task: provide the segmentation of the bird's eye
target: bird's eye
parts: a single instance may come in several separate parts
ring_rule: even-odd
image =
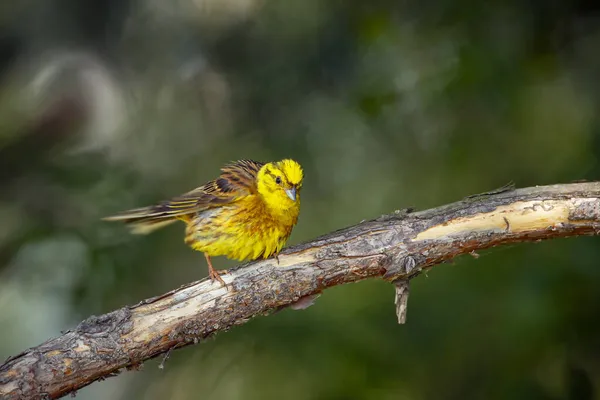
[[[277,176],[275,180],[276,184],[281,184],[282,182],[281,177]]]

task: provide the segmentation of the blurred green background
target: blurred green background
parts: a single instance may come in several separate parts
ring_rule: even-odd
[[[598,178],[600,149],[600,6],[592,1],[498,0],[484,3],[471,1],[185,0],[170,2],[151,0],[26,0],[0,4],[0,359],[6,358],[76,325],[81,320],[159,294],[207,275],[204,258],[183,245],[183,226],[173,226],[145,237],[131,236],[123,226],[99,221],[102,216],[183,193],[214,177],[222,164],[242,157],[269,161],[292,156],[306,168],[301,217],[289,243],[296,243],[403,207],[430,208],[514,181],[520,187]],[[391,285],[376,280],[327,290],[312,308],[302,311],[286,310],[266,318],[260,318],[202,344],[174,352],[162,371],[157,360],[146,363],[142,372],[127,372],[79,391],[78,399],[415,399],[600,399],[600,296],[599,239],[592,237],[501,247],[436,268],[413,281],[407,326],[397,326]],[[222,269],[235,264],[219,257],[214,264]]]

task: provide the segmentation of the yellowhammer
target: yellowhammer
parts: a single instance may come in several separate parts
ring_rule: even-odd
[[[266,258],[279,252],[287,241],[298,218],[300,206],[300,192],[304,175],[301,167],[295,160],[285,159],[278,162],[264,163],[248,160],[242,160],[228,164],[222,168],[220,177],[182,195],[156,205],[127,211],[104,219],[114,221],[122,221],[131,225],[133,233],[145,234],[178,220],[186,222],[185,242],[194,249],[203,252],[208,263],[209,275],[213,281],[217,279],[224,285],[224,281],[213,267],[210,256],[223,256],[240,261]]]

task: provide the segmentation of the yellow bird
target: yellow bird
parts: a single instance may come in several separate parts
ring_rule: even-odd
[[[266,258],[279,252],[285,244],[297,222],[300,209],[300,194],[303,178],[303,171],[299,163],[289,158],[278,162],[263,163],[250,160],[241,160],[228,164],[221,169],[222,173],[218,178],[182,195],[152,206],[130,210],[103,219],[111,221],[122,221],[131,226],[133,233],[145,234],[176,221],[180,220],[186,223],[185,242],[195,250],[203,252],[207,261],[210,279],[225,283],[213,267],[211,260],[211,256],[223,256],[240,261]]]

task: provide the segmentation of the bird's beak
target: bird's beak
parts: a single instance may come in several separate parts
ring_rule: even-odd
[[[296,189],[297,188],[293,187],[289,189],[285,189],[285,192],[289,198],[293,201],[296,201]]]

